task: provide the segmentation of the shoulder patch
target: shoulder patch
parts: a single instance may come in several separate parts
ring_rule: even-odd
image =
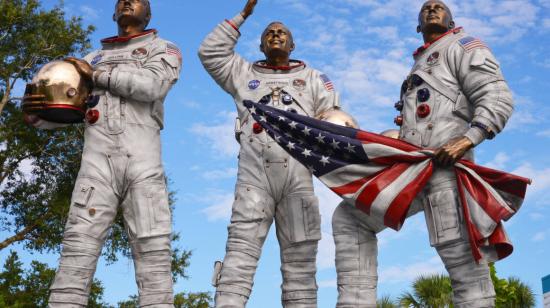
[[[330,91],[334,91],[334,87],[332,82],[326,74],[321,74],[320,77],[323,83],[326,90]]]
[[[181,66],[182,60],[182,55],[180,50],[175,44],[168,42],[167,41],[166,48],[166,53],[172,55],[176,56],[178,59]]]
[[[459,43],[466,52],[468,52],[472,50],[480,48],[481,49],[489,49],[482,41],[476,38],[469,36],[459,40]]]

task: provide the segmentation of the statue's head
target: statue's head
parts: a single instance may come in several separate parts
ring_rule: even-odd
[[[124,26],[131,25],[141,27],[143,31],[147,26],[151,18],[151,9],[149,0],[117,0],[115,7],[115,11],[113,15],[113,20],[120,26]]]
[[[276,21],[269,24],[263,32],[261,38],[260,49],[268,59],[270,58],[283,56],[288,57],[294,49],[295,47],[292,34],[290,30],[281,22]]]
[[[425,2],[422,7],[419,13],[418,18],[418,23],[417,32],[425,34],[428,33],[444,33],[455,27],[455,25],[451,11],[447,5],[443,1],[437,0],[431,0]]]

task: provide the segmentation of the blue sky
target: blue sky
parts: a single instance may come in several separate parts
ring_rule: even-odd
[[[166,170],[178,199],[174,214],[174,229],[182,234],[180,247],[193,250],[188,280],[181,280],[175,285],[176,291],[213,291],[210,282],[214,261],[223,258],[236,174],[238,145],[233,138],[234,105],[232,99],[215,84],[203,69],[196,54],[201,41],[218,23],[237,14],[245,4],[245,0],[210,0],[194,1],[172,0],[152,0],[153,18],[150,26],[159,30],[160,35],[180,46],[184,58],[181,78],[166,100],[166,127],[163,133],[163,156]],[[534,182],[522,209],[505,225],[515,247],[515,252],[496,266],[501,277],[516,276],[529,284],[537,295],[538,307],[542,307],[541,277],[550,274],[550,156],[550,107],[545,90],[550,89],[550,0],[457,0],[448,2],[453,11],[457,25],[486,42],[493,50],[514,93],[517,108],[505,131],[492,141],[486,141],[476,149],[477,163],[532,178]],[[422,0],[260,0],[255,12],[243,26],[237,51],[250,61],[263,58],[258,49],[260,32],[271,20],[282,20],[293,32],[297,46],[293,56],[328,74],[340,93],[344,108],[355,116],[363,129],[376,132],[394,127],[393,117],[397,114],[392,105],[398,98],[401,83],[413,63],[411,52],[423,43],[415,30],[418,10]],[[421,274],[445,272],[443,266],[429,242],[423,214],[408,219],[400,232],[386,230],[379,235],[380,250],[379,263],[379,295],[396,296],[409,289],[410,282]],[[334,307],[337,295],[333,245],[330,224],[333,209],[340,199],[317,182],[316,191],[321,203],[323,234],[318,259],[319,308]],[[280,263],[277,242],[272,231],[263,251],[249,307],[280,307]],[[84,21],[98,27],[92,38],[94,47],[99,47],[99,39],[116,34],[116,25],[111,19],[114,1],[97,1],[65,0],[65,8],[72,14],[84,16]],[[106,300],[115,303],[136,292],[131,260],[123,260],[109,267],[101,260],[96,277],[104,281]],[[56,267],[57,255],[31,255],[14,246],[23,256],[26,263],[35,258]],[[57,1],[46,0],[43,5],[49,7]],[[1,252],[0,263],[4,262],[7,252]]]

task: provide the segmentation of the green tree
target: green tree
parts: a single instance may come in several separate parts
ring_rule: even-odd
[[[73,188],[79,168],[83,145],[83,127],[78,125],[50,131],[31,128],[23,123],[23,115],[13,94],[16,83],[28,82],[36,71],[44,64],[58,58],[82,55],[91,48],[89,37],[95,27],[83,25],[80,17],[66,18],[62,3],[49,10],[42,8],[39,0],[0,0],[0,78],[0,232],[7,237],[0,239],[0,251],[18,242],[26,250],[37,252],[59,252]],[[108,263],[116,262],[120,256],[130,256],[129,242],[124,230],[121,213],[119,212],[102,251]],[[9,289],[10,284],[18,290],[24,289],[17,275],[8,273],[22,268],[15,265],[4,269],[6,292],[0,294],[0,307],[4,307],[1,302],[17,302],[24,293]],[[174,280],[180,277],[187,277],[185,270],[189,263],[190,252],[175,247],[173,255],[172,268]],[[95,284],[90,301],[99,303],[97,307],[103,307],[99,297],[102,293],[101,284]],[[35,297],[45,299],[49,284],[34,285]],[[34,264],[37,276],[53,273],[43,265]],[[175,197],[172,191],[170,200],[173,207]],[[173,241],[179,240],[179,234],[174,234]]]
[[[212,307],[212,299],[210,294],[204,292],[196,293],[188,293],[182,292],[175,295],[174,300],[174,306],[177,308],[207,308]],[[136,295],[132,295],[128,299],[124,301],[118,302],[117,307],[120,308],[138,308],[138,298]]]
[[[445,275],[434,275],[426,277],[421,276],[413,282],[413,293],[407,292],[400,296],[399,303],[402,307],[420,307],[424,308],[431,307],[435,308],[444,307],[453,307],[452,302],[452,292],[451,283],[449,277]],[[510,277],[507,279],[502,279],[498,277],[494,264],[490,264],[490,268],[491,278],[495,289],[496,297],[495,302],[496,308],[530,308],[535,307],[535,298],[532,289],[518,278]]]
[[[413,293],[406,292],[400,296],[398,300],[400,305],[403,307],[424,308],[437,308],[452,307],[452,293],[451,282],[448,276],[444,275],[433,275],[431,276],[422,276],[416,279],[413,283]]]
[[[377,308],[396,308],[399,306],[394,302],[396,301],[392,300],[390,296],[383,296],[377,300]]]
[[[535,297],[531,288],[519,279],[514,277],[510,277],[507,279],[498,278],[495,266],[492,262],[490,265],[491,276],[496,294],[496,308],[528,308],[535,307]]]
[[[20,260],[16,252],[11,251],[4,264],[3,270],[0,274],[0,307],[23,308],[30,307],[34,307],[38,308],[47,307],[48,289],[53,280],[55,274],[55,270],[50,268],[45,264],[33,260],[29,270],[23,270],[23,264]],[[98,280],[94,280],[88,307],[95,308],[104,308],[109,306],[103,300],[103,288],[101,284]]]
[[[0,0],[0,80],[0,184],[2,188],[0,196],[0,221],[2,234],[12,234],[0,241],[0,251],[13,243],[25,241],[25,248],[41,251],[58,247],[66,215],[68,201],[79,165],[79,160],[82,147],[82,128],[74,126],[54,131],[43,131],[29,128],[24,125],[21,112],[12,98],[14,86],[19,82],[27,82],[40,66],[54,59],[69,55],[86,52],[90,47],[89,34],[94,30],[92,26],[84,27],[79,17],[66,18],[61,4],[50,10],[42,9],[38,0]]]

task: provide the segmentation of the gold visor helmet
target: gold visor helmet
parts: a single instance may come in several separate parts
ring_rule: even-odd
[[[356,120],[352,116],[345,112],[339,109],[331,109],[324,112],[318,116],[318,119],[331,123],[343,126],[352,128],[359,129],[359,126]]]
[[[31,115],[35,115],[44,120],[57,123],[78,123],[83,121],[86,110],[86,102],[92,90],[92,84],[81,75],[73,64],[62,60],[58,60],[49,63],[43,66],[34,77],[31,82],[27,84],[22,104],[22,108],[24,112]]]

